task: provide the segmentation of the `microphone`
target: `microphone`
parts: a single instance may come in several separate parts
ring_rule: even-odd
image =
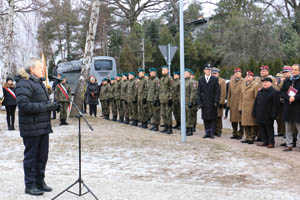
[[[62,81],[64,79],[59,78],[59,77],[51,75],[48,75],[49,80],[50,79],[53,79],[58,81]]]

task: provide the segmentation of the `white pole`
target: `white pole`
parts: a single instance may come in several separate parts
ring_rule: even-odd
[[[169,73],[171,76],[171,57],[170,59],[171,55],[170,57],[171,53],[170,54],[171,47],[169,43],[168,45],[168,63]]]
[[[184,64],[185,66],[184,59],[184,19],[183,10],[184,6],[183,4],[183,0],[180,0],[180,77],[181,85],[180,83],[181,107],[181,140],[183,143],[186,142],[186,123],[185,96],[185,88],[184,69]]]
[[[144,71],[145,69],[145,41],[143,37],[142,41],[142,45],[143,57],[143,65],[142,63],[143,66]]]

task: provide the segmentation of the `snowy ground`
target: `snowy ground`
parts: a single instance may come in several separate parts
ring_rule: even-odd
[[[83,151],[82,156],[83,180],[96,195],[99,199],[108,200],[196,200],[205,199],[239,200],[244,199],[269,200],[300,200],[300,152],[294,152],[284,153],[278,145],[283,141],[277,141],[276,149],[268,149],[251,145],[247,145],[229,139],[229,129],[222,138],[210,139],[202,139],[203,131],[202,125],[199,125],[196,135],[188,138],[187,144],[181,144],[179,130],[170,136],[110,121],[106,121],[99,117],[97,119],[88,117],[96,131],[92,132],[83,123],[82,136],[82,145]],[[52,193],[48,193],[41,197],[32,197],[24,194],[22,162],[24,148],[18,131],[7,132],[4,113],[0,111],[0,172],[0,200],[13,200],[50,199],[74,182],[78,176],[78,164],[77,121],[72,119],[70,126],[58,127],[58,120],[53,121],[54,132],[50,138],[50,151],[47,169],[46,182],[55,189]],[[93,199],[90,193],[80,198],[66,192],[59,199],[67,200],[76,199]],[[73,192],[78,192],[78,186],[73,188]]]

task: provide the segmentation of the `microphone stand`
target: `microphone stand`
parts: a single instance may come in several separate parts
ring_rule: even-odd
[[[73,106],[75,106],[76,110],[78,111],[78,115],[77,115],[79,127],[78,128],[78,137],[79,155],[79,176],[77,180],[72,184],[60,193],[53,198],[51,199],[53,200],[57,199],[57,198],[63,194],[63,193],[68,192],[72,194],[80,197],[86,194],[91,193],[92,196],[97,200],[99,200],[95,195],[82,180],[81,171],[82,173],[81,166],[81,118],[83,118],[86,124],[87,124],[91,131],[95,131],[94,130],[87,120],[83,115],[79,108],[72,100],[68,94],[69,99]],[[73,192],[68,189],[70,189],[78,183],[79,185],[79,192],[77,193]],[[87,192],[84,192],[83,194],[83,189],[86,188]]]

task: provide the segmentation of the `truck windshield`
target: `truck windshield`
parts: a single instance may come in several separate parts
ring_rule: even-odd
[[[95,60],[94,62],[95,70],[98,71],[105,71],[112,70],[112,60]]]

